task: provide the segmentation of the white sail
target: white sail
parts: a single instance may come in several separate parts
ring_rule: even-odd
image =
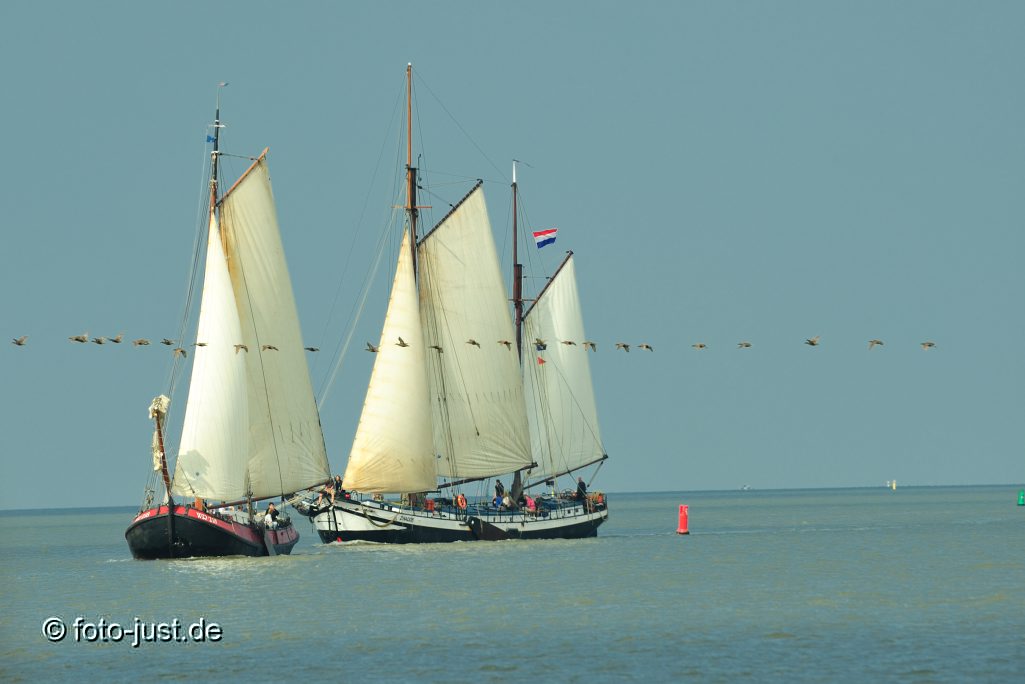
[[[311,386],[294,298],[279,232],[266,158],[262,155],[247,171],[221,201],[221,223],[227,237],[228,266],[239,312],[243,341],[249,349],[239,355],[246,360],[249,422],[248,475],[253,496],[258,498],[293,492],[328,480],[330,473],[318,413]]]
[[[515,348],[499,342],[514,340],[514,331],[482,190],[478,186],[430,233],[422,239],[419,248],[421,312],[427,344],[440,346],[443,351],[429,349],[429,379],[434,422],[439,474],[451,477],[485,477],[509,472],[530,465],[531,458],[520,370]]]
[[[604,450],[601,440],[589,365],[589,353],[582,343],[586,339],[581,312],[573,259],[570,255],[528,312],[523,323],[524,354],[523,371],[533,452],[544,474],[563,473],[602,458]],[[543,340],[547,346],[543,351],[537,352],[534,339]],[[570,340],[574,345],[562,344]]]
[[[436,485],[436,471],[428,390],[425,351],[409,235],[407,231],[402,242],[388,308],[361,417],[343,480],[344,488],[367,492],[419,492],[433,490]]]
[[[216,218],[210,220],[205,273],[196,341],[206,345],[193,347],[194,357],[188,398],[172,488],[175,494],[221,500],[234,500],[244,496],[249,442],[245,360],[237,356],[233,345],[242,340],[239,318]]]

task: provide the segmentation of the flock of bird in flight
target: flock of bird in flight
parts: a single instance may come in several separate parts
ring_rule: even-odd
[[[123,333],[113,337],[90,337],[88,332],[80,335],[75,335],[68,338],[71,342],[84,344],[90,342],[100,346],[107,343],[120,344],[124,341]],[[615,349],[629,353],[631,346],[651,352],[655,349],[648,343],[633,345],[623,342],[616,342]],[[162,338],[160,344],[174,348],[173,353],[177,356],[187,357],[187,351],[174,340]],[[538,352],[547,349],[547,341],[535,337],[534,344]],[[582,341],[581,345],[586,350],[597,352],[597,344],[592,341]],[[132,346],[150,346],[150,339],[139,338],[131,341]],[[13,345],[25,346],[29,337],[25,335],[11,340]],[[820,335],[805,340],[805,344],[811,346],[820,346]],[[884,345],[883,340],[873,339],[868,341],[868,349]],[[936,346],[931,340],[919,343],[923,350],[928,350]],[[248,346],[244,344],[234,344],[235,352],[249,352]],[[262,351],[279,351],[278,347],[270,344],[264,344],[260,347]],[[376,353],[381,348],[367,341],[366,351]],[[741,349],[751,348],[753,343],[741,340],[736,346]],[[696,350],[704,350],[709,346],[701,341],[691,345]],[[476,339],[467,339],[466,344],[480,348],[481,344]],[[498,343],[511,350],[513,343],[508,340],[499,340]],[[409,347],[402,337],[398,337],[395,345],[401,347]],[[561,345],[576,346],[576,341],[561,340]],[[310,346],[303,349],[310,352],[318,352],[319,348]],[[429,345],[440,354],[444,349],[438,345]],[[207,346],[206,342],[197,342],[190,346],[199,347]]]
[[[88,332],[68,337],[69,342],[85,344],[91,342],[97,345],[103,345],[107,343],[120,344],[124,341],[123,332],[113,337],[90,337]],[[187,350],[177,345],[178,341],[162,337],[160,344],[174,348],[172,351],[175,356],[187,357]],[[144,338],[139,338],[131,341],[132,345],[138,347],[151,345],[151,340]],[[25,335],[11,340],[13,345],[20,346],[25,346],[29,337]],[[247,344],[234,344],[236,355],[240,352],[250,352]],[[263,351],[279,351],[279,347],[269,344],[264,344],[259,348]],[[194,347],[204,347],[208,346],[206,342],[197,342],[190,345]],[[316,352],[320,349],[316,347],[305,347],[305,351]]]

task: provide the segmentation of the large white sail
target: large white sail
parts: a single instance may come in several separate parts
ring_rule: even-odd
[[[363,409],[343,480],[344,488],[367,492],[419,492],[433,490],[436,485],[436,470],[428,389],[425,350],[409,234],[406,232],[400,250],[388,308]]]
[[[248,464],[252,495],[257,498],[292,492],[326,481],[330,475],[318,413],[311,386],[294,298],[279,232],[275,207],[265,155],[260,156],[221,201],[221,223],[227,237],[228,267],[239,310],[243,341],[248,347],[248,353],[242,352],[246,360],[250,430]]]
[[[442,349],[429,349],[429,379],[440,475],[452,477],[485,477],[509,472],[530,465],[531,459],[522,384],[515,346],[501,343],[514,340],[514,331],[482,190],[479,185],[430,233],[422,239],[419,248],[421,312],[427,342]]]
[[[586,339],[581,312],[573,259],[571,254],[524,318],[523,325],[524,353],[523,372],[533,451],[544,474],[563,473],[600,459],[604,454],[590,372],[588,352],[582,343]],[[548,345],[542,352],[537,352],[534,339],[542,339]],[[572,341],[575,345],[565,345],[562,341]]]
[[[233,345],[241,340],[240,322],[216,219],[211,215],[203,290],[196,340],[205,346],[194,346],[194,357],[188,398],[172,488],[175,494],[221,500],[234,500],[244,496],[249,440],[245,360],[237,355]]]

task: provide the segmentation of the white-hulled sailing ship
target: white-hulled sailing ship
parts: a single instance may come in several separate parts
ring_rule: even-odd
[[[407,221],[369,387],[342,484],[332,503],[301,502],[298,509],[310,516],[322,540],[397,543],[444,542],[514,538],[576,538],[594,536],[609,514],[603,494],[574,489],[579,470],[607,459],[600,436],[571,252],[524,315],[521,290],[522,274],[516,251],[516,182],[513,170],[513,311],[511,315],[480,181],[431,231],[417,238],[416,169],[412,166],[411,125],[407,126]],[[505,504],[482,495],[492,477],[513,475]],[[411,70],[407,68],[407,125],[411,114]],[[572,486],[560,491],[557,479],[569,475]],[[476,486],[481,493],[467,497],[464,490]]]
[[[164,446],[164,421],[170,401],[165,395],[155,399],[149,411],[156,424],[153,443],[154,470],[160,473],[165,494],[161,505],[145,505],[124,533],[134,558],[142,559],[238,555],[257,556],[290,553],[299,535],[283,511],[273,520],[258,508],[260,501],[287,495],[328,481],[330,476],[324,441],[308,372],[296,308],[280,236],[265,150],[222,198],[218,199],[219,104],[214,126],[205,271],[195,346],[181,345],[193,354],[193,365],[178,454],[171,476]]]

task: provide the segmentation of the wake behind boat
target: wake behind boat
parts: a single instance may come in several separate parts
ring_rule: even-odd
[[[157,490],[148,490],[147,502],[124,533],[133,557],[143,559],[238,555],[257,556],[288,554],[300,537],[289,519],[272,504],[260,511],[258,501],[289,495],[328,481],[330,475],[321,427],[309,377],[293,294],[282,248],[265,150],[222,198],[218,199],[219,106],[214,128],[205,273],[195,342],[175,349],[175,366],[191,352],[193,365],[181,437],[173,478],[165,451],[164,424],[171,399],[157,396],[149,410],[154,423],[153,462],[165,489],[162,504],[152,505]]]
[[[599,431],[572,252],[566,258],[524,315],[523,275],[517,256],[516,177],[513,169],[513,317],[509,310],[481,181],[430,231],[418,237],[417,169],[412,166],[411,123],[411,69],[407,67],[407,106],[406,223],[379,345],[367,345],[375,354],[375,363],[343,481],[328,499],[308,500],[296,507],[309,516],[324,542],[361,540],[390,543],[444,542],[514,538],[574,538],[594,536],[609,514],[603,494],[590,492],[578,471],[607,460]],[[494,500],[484,498],[492,477],[513,475],[509,492],[498,481]],[[578,478],[572,489],[559,491],[558,479],[567,476]]]

